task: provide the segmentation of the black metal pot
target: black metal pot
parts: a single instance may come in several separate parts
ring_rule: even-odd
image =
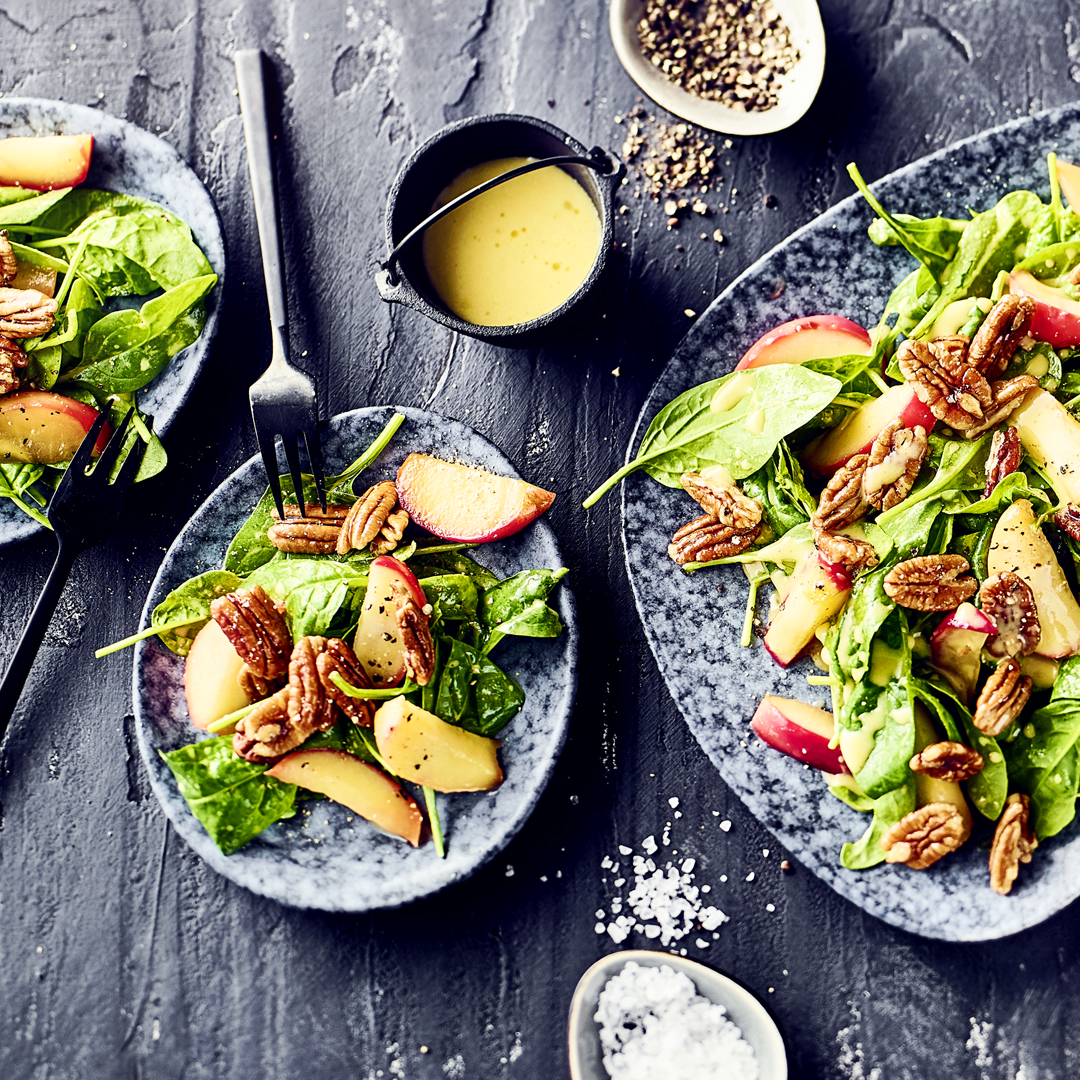
[[[588,309],[586,302],[604,271],[612,244],[614,194],[625,171],[622,161],[598,148],[591,151],[567,134],[544,120],[513,114],[497,114],[460,120],[440,130],[419,148],[402,167],[390,191],[386,214],[386,239],[388,253],[431,212],[436,197],[460,172],[482,162],[505,157],[544,158],[571,153],[604,161],[606,173],[580,164],[559,165],[586,190],[601,220],[601,238],[594,265],[578,289],[561,306],[531,321],[504,326],[481,326],[466,321],[449,311],[439,298],[425,271],[419,237],[376,273],[376,282],[383,300],[404,305],[455,331],[496,344],[516,347],[540,345],[565,330]]]

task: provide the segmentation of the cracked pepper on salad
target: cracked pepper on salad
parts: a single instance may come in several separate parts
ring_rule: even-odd
[[[638,456],[589,497],[586,507],[636,468],[690,495],[702,512],[675,533],[667,552],[686,571],[741,562],[751,582],[742,643],[751,644],[758,587],[774,584],[763,645],[782,668],[807,655],[821,671],[807,681],[830,689],[831,711],[767,694],[751,723],[765,743],[823,771],[833,795],[872,818],[866,833],[840,850],[843,866],[862,870],[886,861],[924,870],[967,843],[989,841],[989,884],[1004,896],[1043,843],[1073,822],[1080,776],[1080,351],[1080,169],[1049,155],[1050,201],[1020,189],[967,219],[921,218],[886,211],[851,165],[852,178],[877,215],[869,235],[877,245],[903,245],[920,264],[895,288],[873,332],[835,315],[815,315],[785,323],[756,342],[731,374],[691,389],[661,410],[644,436]]]

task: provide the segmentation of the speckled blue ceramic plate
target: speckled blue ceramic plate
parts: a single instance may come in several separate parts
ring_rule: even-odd
[[[678,572],[665,553],[673,531],[699,512],[688,495],[663,487],[638,472],[623,485],[624,541],[629,575],[648,639],[674,700],[725,781],[793,854],[842,895],[883,920],[923,936],[951,940],[983,940],[1007,935],[1041,922],[1080,895],[1080,824],[1041,846],[1007,898],[989,888],[987,852],[971,844],[924,872],[884,866],[860,873],[842,869],[838,856],[842,843],[859,837],[870,820],[831,797],[818,773],[763,745],[747,726],[758,701],[767,692],[821,703],[821,688],[808,686],[803,677],[813,669],[804,661],[782,672],[760,646],[739,647],[748,584],[741,568],[732,566],[689,575]],[[629,450],[632,457],[649,423],[665,403],[692,386],[728,372],[755,338],[787,319],[822,312],[843,315],[865,326],[875,325],[889,293],[915,263],[901,248],[877,249],[865,234],[873,213],[854,195],[809,224],[754,264],[712,303],[677,349],[645,403]],[[983,211],[1009,189],[1030,188],[1049,198],[1045,159],[1051,149],[1068,160],[1080,160],[1080,109],[1072,106],[988,131],[906,167],[872,186],[887,208],[919,215],[965,216],[966,207]]]
[[[187,223],[220,281],[205,299],[207,316],[203,332],[194,344],[173,357],[165,370],[138,394],[139,406],[152,417],[159,436],[167,430],[186,401],[207,358],[218,324],[225,269],[224,242],[216,209],[203,184],[172,147],[159,138],[126,121],[88,107],[40,99],[0,98],[0,137],[29,135],[91,133],[96,140],[85,186],[136,195],[160,203]],[[0,500],[0,547],[14,543],[44,529],[7,500]]]
[[[550,599],[566,626],[563,635],[553,640],[506,638],[492,656],[526,691],[526,704],[501,735],[504,782],[494,793],[439,795],[440,815],[449,846],[446,860],[437,858],[430,841],[417,849],[374,828],[339,805],[324,801],[304,803],[297,817],[274,825],[234,855],[224,857],[188,809],[159,753],[191,742],[198,734],[188,719],[182,684],[184,661],[165,648],[156,637],[140,643],[136,655],[133,690],[139,744],[155,795],[179,833],[214,869],[251,890],[293,906],[355,912],[400,905],[463,880],[499,852],[524,823],[548,781],[565,738],[576,687],[577,628],[571,592],[563,582]],[[171,590],[191,576],[220,566],[229,542],[266,489],[262,459],[253,457],[212,493],[172,545],[150,591],[140,624],[147,627],[153,609]],[[375,466],[359,479],[355,488],[393,477],[407,453],[418,450],[516,477],[516,471],[504,455],[469,427],[426,412],[398,408],[407,418]],[[513,537],[469,551],[471,556],[502,578],[531,567],[560,568],[563,564],[551,528],[541,519]],[[387,407],[357,410],[332,419],[323,442],[327,473],[339,472],[373,440],[395,410]]]

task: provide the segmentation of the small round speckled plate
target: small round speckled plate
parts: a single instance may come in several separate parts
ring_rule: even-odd
[[[558,639],[507,638],[496,648],[492,658],[523,685],[526,705],[501,734],[504,783],[492,793],[439,795],[439,809],[447,844],[447,859],[438,859],[429,840],[416,849],[366,823],[341,806],[324,800],[302,805],[297,817],[275,824],[233,855],[223,855],[188,809],[159,753],[190,743],[199,735],[188,719],[182,684],[184,663],[155,637],[138,643],[132,688],[139,745],[156,797],[181,836],[218,872],[255,892],[293,906],[355,912],[401,905],[465,879],[500,851],[523,825],[548,781],[565,738],[575,693],[578,636],[572,596],[564,581],[550,598],[566,628]],[[327,474],[340,471],[370,443],[396,410],[407,418],[377,463],[357,483],[357,487],[392,477],[408,452],[419,451],[517,477],[516,471],[500,451],[467,426],[417,409],[383,407],[357,410],[332,419],[322,439]],[[210,495],[172,545],[152,586],[140,622],[147,627],[153,610],[170,591],[191,576],[220,566],[229,542],[264,493],[267,484],[260,457],[252,457]],[[552,530],[542,518],[514,536],[470,550],[469,555],[502,578],[532,567],[560,568],[563,564]]]
[[[757,642],[750,649],[739,646],[748,584],[740,567],[730,566],[690,575],[679,572],[665,553],[673,531],[699,512],[687,495],[658,485],[640,471],[624,482],[624,542],[628,572],[649,642],[674,700],[724,780],[791,853],[839,893],[889,923],[926,937],[960,941],[994,939],[1040,923],[1080,895],[1080,822],[1043,844],[1006,898],[990,889],[986,850],[972,843],[922,873],[885,865],[861,872],[845,870],[838,861],[842,843],[860,837],[870,820],[830,795],[820,774],[765,746],[749,729],[750,717],[765,692],[822,703],[823,690],[806,684],[805,676],[815,671],[807,660],[782,671]],[[875,248],[865,233],[874,213],[855,195],[798,231],[744,272],[710,305],[677,349],[645,402],[628,454],[632,458],[649,423],[663,405],[692,386],[729,372],[754,339],[785,320],[816,313],[842,314],[865,326],[875,326],[889,293],[916,264],[902,248]],[[1049,198],[1046,155],[1051,149],[1068,161],[1080,161],[1080,107],[1073,105],[994,129],[915,162],[872,186],[884,205],[895,212],[958,217],[990,207],[1008,190],[1027,188]]]
[[[225,272],[224,242],[216,209],[202,182],[169,144],[137,126],[92,108],[57,101],[0,97],[0,137],[33,135],[91,133],[95,139],[90,169],[83,186],[138,196],[160,203],[187,223],[219,280],[206,298],[206,322],[198,340],[172,358],[164,370],[138,394],[139,407],[154,418],[155,431],[160,435],[166,432],[187,399],[208,356],[218,323]],[[0,548],[44,529],[7,500],[0,500]]]

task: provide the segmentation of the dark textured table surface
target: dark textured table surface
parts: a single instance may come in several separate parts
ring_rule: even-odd
[[[167,439],[171,468],[131,498],[114,540],[79,560],[17,713],[0,771],[0,1078],[29,1078],[549,1078],[566,1076],[565,1018],[574,984],[587,965],[618,946],[595,932],[596,914],[619,891],[601,861],[670,827],[670,851],[697,859],[696,881],[731,918],[701,949],[692,935],[678,944],[762,994],[788,1037],[793,1076],[854,1080],[1040,1080],[1080,1075],[1080,947],[1072,908],[1013,938],[985,945],[941,945],[886,926],[835,895],[800,866],[782,875],[783,851],[725,788],[681,720],[645,644],[624,571],[616,497],[585,513],[580,499],[620,463],[642,400],[691,317],[758,255],[851,191],[843,166],[855,158],[870,179],[978,130],[1072,100],[1080,80],[1080,7],[1061,0],[824,0],[829,52],[823,88],[809,114],[789,132],[722,145],[718,193],[725,244],[699,240],[696,226],[667,231],[662,207],[631,195],[617,221],[618,250],[602,312],[572,340],[536,351],[507,351],[449,334],[414,313],[382,304],[372,283],[387,188],[407,154],[449,119],[512,110],[548,118],[586,143],[620,148],[637,91],[616,62],[601,0],[321,0],[226,3],[221,0],[0,0],[0,92],[94,105],[160,134],[193,166],[218,203],[230,260],[221,331],[194,396]],[[161,555],[199,502],[255,448],[244,402],[268,352],[265,305],[231,56],[256,45],[269,52],[284,94],[285,224],[294,348],[319,375],[328,412],[384,402],[428,408],[469,423],[501,447],[524,474],[561,493],[549,515],[570,567],[582,634],[579,693],[570,736],[551,785],[517,839],[472,880],[402,909],[351,918],[287,909],[246,892],[214,873],[177,838],[150,793],[134,741],[128,653],[95,662],[93,650],[133,629]],[[45,536],[0,552],[0,660],[5,663],[53,556]]]

